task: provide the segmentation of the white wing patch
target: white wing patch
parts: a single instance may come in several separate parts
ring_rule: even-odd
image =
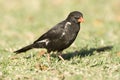
[[[68,25],[72,25],[71,24],[70,22],[66,22],[65,27],[65,29],[60,38],[62,38],[66,33],[66,32]]]
[[[42,42],[46,44],[47,46],[50,41],[48,40],[50,39],[45,39],[37,42],[41,43],[42,43]]]
[[[63,37],[65,34],[65,32],[63,32],[62,35]]]
[[[67,28],[67,26],[72,24],[70,22],[66,22],[65,27],[66,30]]]

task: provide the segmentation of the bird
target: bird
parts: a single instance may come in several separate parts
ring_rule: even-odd
[[[79,31],[80,31],[80,23],[84,22],[83,15],[80,11],[73,11],[69,13],[66,19],[60,22],[54,26],[46,32],[31,44],[24,47],[18,50],[14,51],[14,53],[18,54],[24,52],[25,52],[31,49],[38,48],[45,48],[47,51],[48,57],[48,61],[50,57],[50,53],[53,52],[57,52],[59,58],[64,61],[64,60],[61,55],[62,55],[63,50],[69,47],[75,40],[77,36]]]

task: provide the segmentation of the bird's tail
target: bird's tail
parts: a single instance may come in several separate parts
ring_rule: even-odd
[[[31,44],[29,45],[24,47],[16,51],[13,52],[17,54],[24,52],[25,52],[33,48],[33,44]]]

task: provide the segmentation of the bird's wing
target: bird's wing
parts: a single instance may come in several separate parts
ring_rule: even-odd
[[[64,30],[65,25],[65,21],[64,21],[60,23],[55,26],[49,30],[47,31],[49,32],[44,33],[41,37],[37,39],[34,43],[48,39],[46,40],[52,40],[59,39],[61,36]]]

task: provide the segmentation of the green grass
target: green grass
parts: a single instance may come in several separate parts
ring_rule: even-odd
[[[75,0],[71,1],[67,0],[42,0],[44,1],[38,0],[10,0],[12,1],[6,0],[1,0],[0,3],[0,80],[120,80],[120,14],[119,5],[120,1],[118,0],[109,0],[109,1],[101,0],[97,1],[95,0],[89,1],[91,0]],[[81,30],[77,38],[71,47],[70,47],[63,52],[63,57],[66,59],[65,62],[61,61],[56,57],[52,56],[51,58],[51,62],[47,62],[46,56],[38,56],[39,51],[41,51],[41,49],[38,50],[34,49],[22,54],[16,55],[12,52],[26,45],[31,43],[35,40],[46,31],[59,22],[66,18],[69,13],[70,12],[76,10],[81,11],[84,15],[85,22],[81,24]],[[108,50],[103,47],[110,47],[108,46],[113,46],[113,48]],[[104,51],[99,51],[99,49],[104,49]]]

